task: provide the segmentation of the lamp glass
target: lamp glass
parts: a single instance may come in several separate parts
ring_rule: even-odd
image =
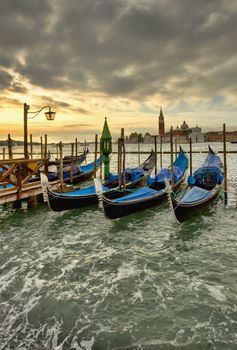
[[[45,111],[46,119],[49,120],[54,120],[55,118],[55,116],[56,112],[50,111],[46,112]]]

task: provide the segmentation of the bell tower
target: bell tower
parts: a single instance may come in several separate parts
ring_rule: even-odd
[[[159,123],[159,135],[164,135],[165,131],[164,117],[163,113],[162,108],[160,108]]]

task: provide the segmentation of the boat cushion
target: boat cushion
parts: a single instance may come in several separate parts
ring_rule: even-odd
[[[116,203],[124,202],[128,201],[140,199],[144,198],[151,197],[158,194],[160,192],[165,192],[165,190],[157,191],[147,187],[143,187],[130,194],[120,198],[115,199],[111,202]]]
[[[57,195],[61,197],[74,196],[76,197],[81,196],[91,195],[96,194],[95,186],[93,185],[87,187],[73,191],[61,193],[57,193]],[[105,192],[106,192],[110,189],[103,185],[102,185],[104,193]]]
[[[184,194],[180,201],[180,204],[191,204],[202,200],[207,199],[212,196],[212,192],[206,190],[195,186],[188,191]]]

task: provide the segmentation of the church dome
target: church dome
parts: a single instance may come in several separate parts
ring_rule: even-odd
[[[181,124],[181,128],[182,130],[187,129],[189,128],[186,122],[184,121],[182,125]]]

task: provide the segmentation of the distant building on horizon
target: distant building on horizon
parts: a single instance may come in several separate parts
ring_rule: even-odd
[[[204,142],[204,135],[202,132],[201,128],[197,126],[195,127],[189,127],[185,120],[184,120],[181,126],[177,126],[173,131],[173,135],[177,140],[177,142],[181,143],[185,143],[189,142],[190,137],[191,138],[193,143],[202,142]],[[170,131],[166,132],[165,131],[165,121],[163,111],[161,106],[160,111],[160,113],[158,121],[159,128],[159,136],[162,137],[163,142],[170,142]]]
[[[221,131],[209,131],[211,132],[206,132],[204,135],[204,141],[207,142],[222,142],[223,140],[223,132]],[[237,142],[237,131],[229,131],[231,132],[226,132],[226,141],[229,142]]]
[[[165,134],[165,126],[164,117],[162,109],[162,106],[160,109],[160,113],[158,123],[159,129],[158,127],[159,131],[159,135],[162,136]]]

